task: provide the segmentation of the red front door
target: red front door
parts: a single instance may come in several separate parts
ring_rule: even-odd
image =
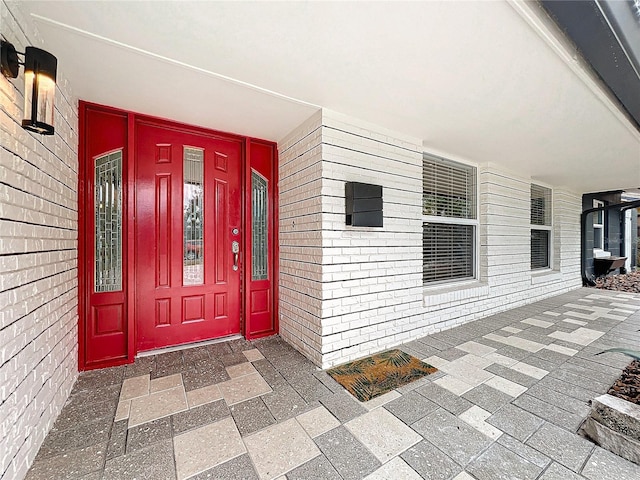
[[[137,350],[141,351],[240,333],[240,262],[242,241],[241,222],[241,179],[242,141],[189,131],[139,119],[135,127],[136,149],[135,237],[136,307]]]

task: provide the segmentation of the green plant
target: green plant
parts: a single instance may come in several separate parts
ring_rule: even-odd
[[[605,350],[596,354],[596,355],[600,355],[606,353],[623,353],[623,354],[635,359],[636,360],[640,360],[640,351],[636,351],[628,349],[622,348],[611,348],[606,350]]]

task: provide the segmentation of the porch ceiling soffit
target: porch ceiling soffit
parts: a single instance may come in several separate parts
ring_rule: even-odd
[[[493,162],[542,182],[565,186],[578,192],[640,187],[640,135],[569,64],[527,19],[507,2],[336,2],[45,2],[17,2],[23,11],[32,15],[47,48],[59,58],[60,66],[79,98],[216,129],[275,140],[282,138],[322,106],[424,140],[425,149],[447,156],[479,163]],[[540,28],[553,30],[551,19]]]

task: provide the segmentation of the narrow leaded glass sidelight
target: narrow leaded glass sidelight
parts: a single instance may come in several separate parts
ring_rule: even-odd
[[[203,177],[204,151],[198,148],[184,147],[183,160],[183,285],[200,285],[204,283],[204,259],[203,236],[204,226]]]
[[[268,181],[255,171],[252,171],[252,280],[266,280],[268,277]]]
[[[120,291],[122,287],[122,195],[122,151],[118,151],[97,158],[95,162],[94,204],[95,224],[95,282],[94,289],[96,293]]]

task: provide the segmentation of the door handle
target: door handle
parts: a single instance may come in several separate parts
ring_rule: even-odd
[[[233,241],[232,244],[233,261],[233,265],[232,269],[235,271],[239,270],[238,269],[239,251],[240,246],[238,241]]]

